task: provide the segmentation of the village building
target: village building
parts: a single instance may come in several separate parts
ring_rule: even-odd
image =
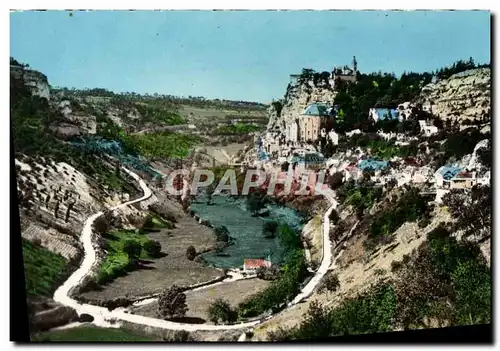
[[[356,82],[357,80],[357,75],[358,71],[357,66],[357,62],[355,56],[353,56],[352,67],[352,68],[347,66],[341,67],[335,67],[332,71],[330,81],[329,80],[330,84],[334,89],[336,81],[338,80],[346,82]]]
[[[300,116],[299,119],[298,132],[300,141],[305,142],[311,141],[312,142],[317,141],[321,135],[321,129],[329,130],[333,129],[334,117],[328,113],[329,106],[323,103],[316,102],[309,105]]]
[[[485,174],[480,177],[477,178],[477,184],[484,185],[482,186],[490,185],[491,177],[491,172],[489,171],[488,170]]]
[[[450,188],[450,180],[456,176],[461,170],[460,168],[452,166],[442,166],[434,174],[436,186],[438,188],[443,188],[447,189]]]
[[[383,120],[401,120],[399,113],[397,109],[383,108],[370,108],[369,113],[369,118],[371,118],[376,122]]]
[[[246,273],[255,273],[258,268],[270,268],[272,265],[271,261],[267,259],[245,259],[244,262],[243,267],[243,271]]]
[[[476,185],[476,176],[475,172],[460,171],[460,172],[456,174],[453,178],[450,179],[450,189],[469,189]]]
[[[362,171],[369,170],[374,171],[376,175],[380,175],[381,171],[389,166],[388,162],[386,161],[380,161],[372,159],[364,159],[358,164],[358,168]]]
[[[351,162],[351,163],[347,165],[344,169],[344,180],[347,181],[351,179],[352,179],[356,180],[361,178],[362,176],[362,170],[358,167],[356,162]]]
[[[346,131],[346,136],[348,137],[352,137],[353,135],[360,134],[362,133],[360,129],[354,129],[354,130],[347,132]]]
[[[294,166],[296,170],[300,172],[306,170],[319,170],[325,166],[325,159],[323,155],[319,153],[306,153],[302,155],[294,155],[290,157],[288,162]]]
[[[405,102],[403,103],[398,105],[397,108],[399,115],[400,116],[402,120],[407,120],[412,114],[412,106],[410,102]]]
[[[297,120],[295,120],[291,123],[286,125],[285,134],[285,139],[288,143],[288,141],[295,143],[298,141],[298,133],[299,129],[298,125]]]
[[[425,120],[419,120],[420,130],[425,136],[430,136],[434,134],[438,133],[438,128],[429,122]]]

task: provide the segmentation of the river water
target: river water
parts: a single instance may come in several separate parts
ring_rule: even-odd
[[[264,222],[274,220],[281,224],[286,223],[299,232],[302,230],[304,218],[293,209],[272,204],[267,204],[266,208],[270,214],[266,216],[253,216],[246,208],[246,197],[221,196],[212,196],[212,203],[208,206],[205,196],[200,196],[191,203],[191,209],[203,219],[209,221],[213,227],[224,226],[228,229],[230,235],[235,242],[218,253],[210,252],[201,255],[208,264],[220,268],[238,268],[242,266],[245,258],[270,258],[273,263],[280,264],[283,259],[283,250],[277,237],[272,239],[265,238],[262,233]]]

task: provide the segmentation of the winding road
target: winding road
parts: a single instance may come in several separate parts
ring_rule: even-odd
[[[74,308],[80,316],[84,313],[94,317],[93,323],[98,326],[119,328],[119,321],[126,321],[132,323],[146,326],[172,330],[201,331],[233,330],[253,327],[271,318],[269,317],[239,324],[227,325],[193,324],[173,322],[160,319],[131,314],[122,309],[116,309],[111,311],[104,307],[81,303],[70,297],[70,291],[80,283],[96,264],[96,253],[92,239],[92,223],[104,212],[99,212],[86,219],[81,236],[84,249],[84,258],[79,268],[55,291],[53,300],[61,304]],[[323,219],[323,260],[315,275],[301,291],[292,302],[288,304],[289,308],[309,297],[328,270],[332,258],[331,245],[329,238],[329,216],[331,212],[337,205],[333,191],[323,189],[323,193],[331,203],[331,207],[325,213]],[[142,197],[113,207],[112,210],[122,208],[137,202],[145,200],[152,196],[152,192],[138,175],[124,168],[123,169],[139,183],[144,193]]]

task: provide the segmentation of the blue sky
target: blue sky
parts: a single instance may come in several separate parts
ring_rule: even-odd
[[[84,88],[102,87],[118,92],[127,91],[199,96],[266,102],[283,95],[291,73],[299,73],[303,67],[330,71],[334,66],[350,64],[355,54],[361,72],[384,71],[400,74],[404,71],[429,71],[471,56],[479,63],[490,62],[490,13],[485,11],[416,12],[354,11],[118,11],[74,12],[72,17],[65,11],[47,11],[42,12],[12,12],[10,17],[11,41],[11,56],[46,74],[51,85]]]

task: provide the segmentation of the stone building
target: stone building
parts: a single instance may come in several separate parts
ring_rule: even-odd
[[[300,141],[304,142],[311,141],[313,142],[318,140],[321,136],[321,131],[328,132],[333,128],[334,117],[328,113],[329,107],[323,103],[311,103],[304,111],[299,118],[298,133]]]

